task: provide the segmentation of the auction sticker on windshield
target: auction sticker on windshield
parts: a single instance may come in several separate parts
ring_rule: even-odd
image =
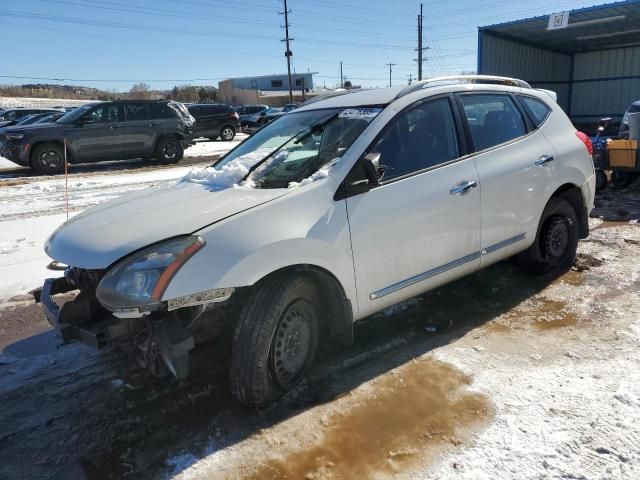
[[[344,118],[374,118],[384,109],[380,108],[350,108],[342,111],[339,115],[339,117]]]

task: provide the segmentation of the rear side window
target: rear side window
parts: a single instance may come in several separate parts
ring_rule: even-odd
[[[460,97],[471,132],[476,150],[484,150],[527,134],[523,118],[511,97],[507,95],[479,94],[460,95]]]
[[[166,103],[150,103],[150,113],[152,119],[160,119],[177,118],[177,111],[172,108]]]
[[[545,103],[540,100],[531,97],[525,96],[519,96],[519,100],[520,100],[535,126],[538,127],[544,122],[549,115],[551,110]]]
[[[144,121],[148,120],[147,108],[147,104],[143,103],[126,103],[124,109],[125,107],[125,117],[127,121]]]

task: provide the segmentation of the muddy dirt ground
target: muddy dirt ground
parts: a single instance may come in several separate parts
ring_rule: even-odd
[[[122,353],[98,354],[81,345],[61,346],[35,303],[21,295],[0,306],[0,478],[67,479],[156,478],[205,479],[440,478],[640,478],[640,298],[640,195],[636,186],[624,191],[606,190],[597,196],[590,237],[581,242],[576,268],[557,278],[534,275],[508,260],[357,324],[355,345],[348,349],[327,341],[310,378],[272,407],[258,412],[235,405],[228,392],[227,367],[230,355],[228,334],[196,353],[194,375],[186,381],[152,379],[131,365]]]

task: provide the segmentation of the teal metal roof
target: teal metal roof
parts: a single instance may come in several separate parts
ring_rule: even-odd
[[[629,0],[578,9],[570,11],[568,27],[554,30],[547,30],[549,15],[492,25],[478,28],[481,34],[485,33],[529,45],[561,53],[570,54],[629,46],[640,45],[640,0]]]

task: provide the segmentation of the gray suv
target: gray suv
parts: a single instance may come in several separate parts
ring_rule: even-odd
[[[63,116],[53,123],[31,125],[7,129],[0,133],[0,155],[20,165],[27,166],[42,174],[53,174],[64,172],[65,142],[68,163],[80,163],[139,158],[155,158],[162,163],[176,163],[182,159],[184,148],[192,144],[194,120],[182,104],[170,101],[114,101],[90,103],[77,108]]]

